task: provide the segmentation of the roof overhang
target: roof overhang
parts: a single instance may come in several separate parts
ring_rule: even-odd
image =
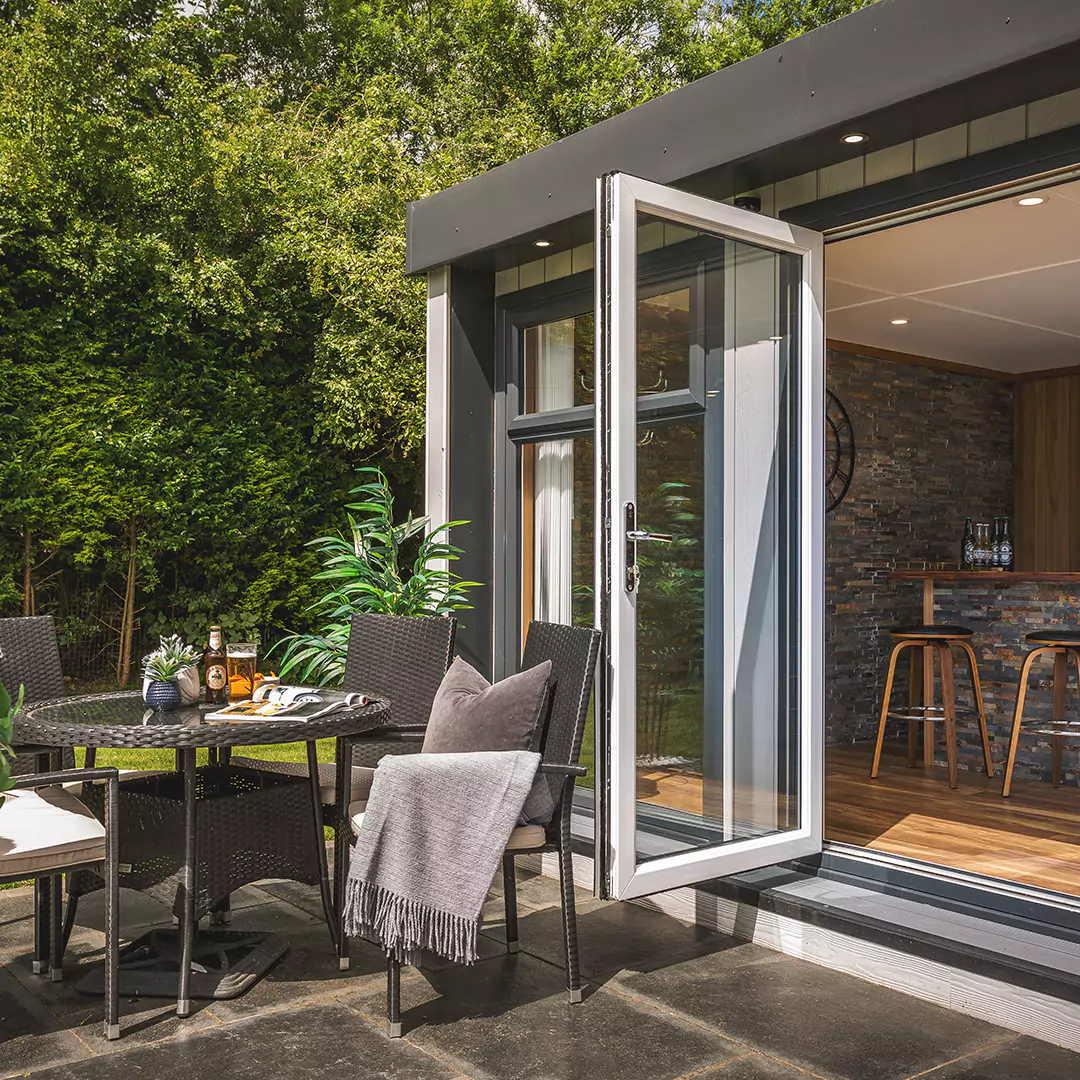
[[[1080,2],[1069,0],[880,0],[867,8],[752,57],[511,162],[408,206],[407,271],[412,274],[449,263],[496,270],[515,263],[540,235],[560,246],[580,241],[592,211],[596,176],[619,170],[720,199],[864,153],[865,147],[844,148],[840,136],[849,131],[867,132],[874,147],[884,147],[1080,86]]]

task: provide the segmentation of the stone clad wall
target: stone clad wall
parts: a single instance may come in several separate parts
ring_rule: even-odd
[[[828,386],[840,397],[851,417],[857,445],[856,471],[847,498],[826,520],[826,725],[829,744],[871,739],[875,734],[889,645],[884,629],[899,622],[921,622],[921,586],[917,582],[889,583],[884,578],[889,569],[958,560],[964,517],[989,518],[1011,512],[1013,464],[1011,383],[830,351],[828,358]],[[939,593],[939,621],[963,621],[977,628],[976,648],[986,689],[995,757],[999,757],[1011,717],[1009,710],[1028,625],[1068,621],[1071,604],[1057,588],[1033,587],[1000,593],[982,588]],[[1040,775],[1048,758],[1044,747],[1024,745],[1018,774]],[[961,767],[979,767],[977,738],[960,729]],[[969,700],[963,668],[957,663],[961,700]]]

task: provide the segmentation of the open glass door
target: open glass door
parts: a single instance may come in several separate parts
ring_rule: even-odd
[[[605,631],[604,722],[597,725],[600,801],[605,802],[596,847],[608,896],[640,896],[817,852],[822,840],[823,588],[823,411],[822,240],[817,233],[624,174],[612,174],[598,181],[597,287],[598,393],[597,442],[602,454],[597,480],[598,621]]]

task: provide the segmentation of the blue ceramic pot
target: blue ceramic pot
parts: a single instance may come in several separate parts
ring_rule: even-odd
[[[150,682],[145,695],[146,704],[151,708],[161,711],[172,711],[180,707],[181,701],[180,689],[175,682],[154,680]]]

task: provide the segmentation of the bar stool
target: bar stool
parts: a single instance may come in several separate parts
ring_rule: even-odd
[[[1065,720],[1066,691],[1069,655],[1073,657],[1080,673],[1080,632],[1047,630],[1026,635],[1026,641],[1036,646],[1026,657],[1020,676],[1002,792],[1003,797],[1009,797],[1030,672],[1034,661],[1041,655],[1050,654],[1054,655],[1053,700],[1053,718],[1049,725],[1044,723],[1026,729],[1029,734],[1051,735],[1052,784],[1055,788],[1061,785],[1062,755],[1065,737],[1080,738],[1080,722]]]
[[[943,720],[945,726],[949,787],[958,788],[958,760],[956,740],[956,724],[957,714],[952,648],[960,648],[968,658],[975,705],[974,710],[963,710],[966,715],[976,714],[978,719],[987,774],[993,777],[993,765],[990,751],[984,704],[975,653],[970,643],[974,631],[964,626],[930,624],[893,628],[888,632],[897,642],[891,652],[880,717],[873,762],[870,777],[877,778],[887,721],[891,718],[905,720],[908,726],[909,766],[915,765],[918,723],[924,724],[924,745],[928,745],[927,764],[932,763],[933,723]],[[912,700],[904,711],[889,709],[898,659],[904,649],[925,649],[924,655],[930,663],[935,652],[938,656],[941,680],[943,704],[937,707],[932,701],[919,705]],[[911,699],[915,698],[917,653],[912,653]]]

